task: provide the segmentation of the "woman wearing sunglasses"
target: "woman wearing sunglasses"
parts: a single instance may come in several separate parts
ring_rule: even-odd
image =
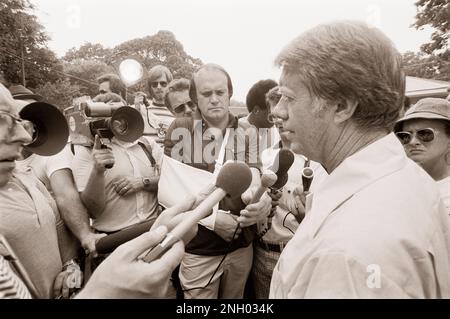
[[[420,165],[437,183],[441,193],[442,198],[450,215],[450,102],[444,99],[434,98],[424,98],[418,102],[406,112],[404,117],[397,121],[394,131],[400,142],[404,145],[405,151],[408,157]]]

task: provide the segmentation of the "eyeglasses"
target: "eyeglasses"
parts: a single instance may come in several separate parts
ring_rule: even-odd
[[[176,113],[180,113],[185,111],[188,107],[194,110],[195,106],[191,101],[184,103],[179,105],[172,109]]]
[[[25,120],[21,119],[18,117],[10,113],[4,111],[0,111],[0,127],[4,127],[3,126],[7,127],[9,136],[12,136],[14,133],[14,129],[16,129],[17,125],[22,125],[22,126],[32,138],[35,132],[34,128],[34,124],[32,122]]]
[[[435,137],[439,132],[431,128],[423,128],[425,129],[420,129],[413,133],[414,132],[408,132],[404,131],[398,132],[395,133],[400,142],[405,145],[410,143],[414,135],[415,135],[418,140],[425,143],[432,142],[435,138]]]
[[[167,82],[165,81],[154,81],[156,82],[151,82],[151,86],[152,88],[156,88],[158,87],[158,83],[161,87],[165,88],[167,86]]]

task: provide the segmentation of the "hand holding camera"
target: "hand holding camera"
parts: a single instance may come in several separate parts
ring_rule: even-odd
[[[114,161],[114,156],[111,149],[104,145],[102,143],[99,136],[95,134],[95,139],[93,148],[92,153],[92,155],[94,163],[94,168],[97,172],[102,173],[107,169],[112,167],[114,165],[115,159]]]

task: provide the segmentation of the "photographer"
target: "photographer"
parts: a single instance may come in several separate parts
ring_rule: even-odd
[[[95,232],[109,234],[141,222],[157,219],[159,208],[157,198],[157,187],[159,179],[159,171],[163,153],[161,148],[153,142],[144,137],[132,143],[121,141],[114,137],[107,142],[107,147],[103,146],[103,142],[97,134],[92,149],[79,145],[75,145],[74,150],[75,154],[72,167],[76,184],[82,201],[86,206],[93,221]]]

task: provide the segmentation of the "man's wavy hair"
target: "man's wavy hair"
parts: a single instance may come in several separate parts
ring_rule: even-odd
[[[321,98],[330,103],[344,103],[348,100],[358,101],[358,105],[352,117],[355,123],[360,127],[368,127],[391,130],[403,106],[405,86],[405,77],[402,67],[401,57],[391,41],[379,30],[356,21],[342,21],[318,26],[302,34],[285,47],[276,59],[275,63],[283,68],[286,73],[297,75],[313,97]]]

